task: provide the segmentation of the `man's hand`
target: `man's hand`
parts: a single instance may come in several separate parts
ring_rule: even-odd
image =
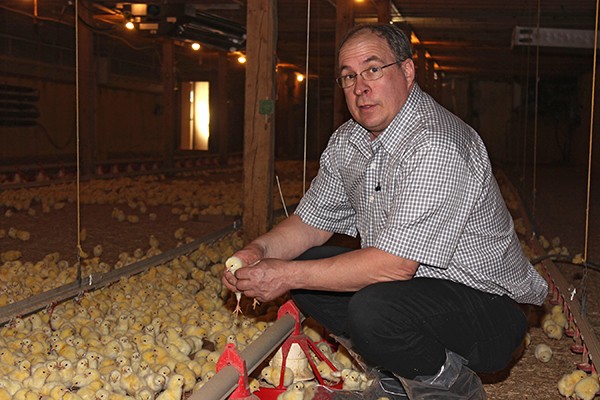
[[[291,289],[289,282],[285,274],[288,264],[292,262],[275,259],[264,259],[249,268],[242,268],[237,270],[235,278],[236,282],[235,286],[236,290],[243,292],[244,296],[255,298],[262,302],[270,301],[284,294]]]
[[[250,267],[256,264],[264,258],[264,250],[259,245],[252,243],[232,255],[232,257],[237,257],[242,263],[242,268]],[[237,279],[235,273],[230,272],[229,269],[225,268],[222,277],[222,282],[227,288],[233,292],[240,291],[236,286],[237,284]]]

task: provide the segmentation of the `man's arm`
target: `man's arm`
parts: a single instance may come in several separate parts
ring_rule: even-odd
[[[417,262],[399,257],[375,248],[365,248],[341,254],[337,256],[318,260],[288,261],[277,259],[266,258],[250,268],[242,268],[237,271],[231,282],[237,290],[243,292],[246,296],[256,298],[261,301],[268,301],[280,296],[292,289],[304,289],[334,291],[355,291],[373,283],[412,279],[419,265]]]
[[[263,250],[263,258],[274,258],[286,260],[290,260],[296,258],[310,248],[321,245],[334,235],[332,232],[324,231],[316,228],[303,222],[299,216],[293,214],[276,226],[270,231],[254,240],[252,244],[259,247]]]
[[[233,255],[242,261],[242,267],[253,266],[265,258],[287,260],[294,259],[310,248],[321,245],[327,241],[334,233],[325,231],[316,228],[303,222],[299,216],[293,214],[277,225],[271,230],[257,238]],[[225,271],[222,281],[230,290],[237,290],[234,285],[236,281],[232,274]]]

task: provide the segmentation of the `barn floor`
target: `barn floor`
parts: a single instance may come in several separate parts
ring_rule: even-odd
[[[6,217],[4,209],[0,218],[0,229],[7,230],[11,227],[31,232],[31,239],[23,242],[6,237],[0,239],[0,253],[10,249],[22,250],[23,260],[31,261],[41,260],[46,254],[57,251],[72,263],[76,259],[77,227],[78,217],[87,233],[83,248],[89,251],[97,244],[103,245],[102,259],[114,264],[122,251],[132,252],[138,248],[146,249],[148,245],[148,236],[153,233],[159,241],[163,250],[176,246],[178,241],[174,236],[176,229],[184,228],[186,237],[200,237],[224,226],[230,226],[235,218],[216,211],[194,216],[187,221],[181,221],[170,205],[162,204],[150,207],[148,211],[157,214],[154,221],[142,215],[138,223],[118,222],[111,216],[115,208],[127,209],[127,204],[83,204],[79,217],[73,203],[68,203],[63,207],[44,214],[39,208],[34,216],[20,211]],[[531,344],[515,362],[512,368],[492,376],[482,376],[489,399],[560,399],[555,385],[561,375],[572,371],[582,358],[568,350],[573,341],[568,338],[557,340],[549,339],[535,322],[542,310],[531,310]],[[572,167],[538,167],[537,174],[537,194],[534,223],[539,233],[551,239],[557,235],[573,255],[583,251],[586,171]],[[597,297],[600,292],[600,272],[590,269],[584,277],[582,267],[556,263],[567,280],[587,293],[587,316],[593,326],[598,328],[596,335],[600,335],[600,307]],[[241,169],[234,169],[199,177],[208,187],[213,183],[226,181],[230,186],[230,192],[240,191]],[[291,192],[299,189],[291,177],[294,171],[301,171],[301,163],[287,163],[280,167],[280,177],[285,198],[287,188]],[[600,229],[591,224],[590,231],[591,235],[588,260],[600,259]],[[549,363],[541,363],[533,356],[533,347],[542,342],[549,344],[555,353]],[[515,179],[517,186],[522,184],[521,193],[524,202],[531,211],[530,187],[527,183],[528,177],[520,182],[518,172]],[[211,204],[216,204],[226,196],[222,192],[210,198]],[[288,205],[296,203],[298,198],[290,195],[287,200]],[[242,199],[232,195],[234,202]],[[597,211],[592,206],[591,215]],[[275,201],[276,207],[281,205]]]

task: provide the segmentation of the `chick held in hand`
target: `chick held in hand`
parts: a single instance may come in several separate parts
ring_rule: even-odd
[[[225,266],[228,271],[235,275],[235,273],[238,269],[242,268],[243,264],[241,260],[237,257],[233,256],[226,259]],[[242,293],[238,291],[234,291],[237,303],[233,313],[237,316],[238,314],[242,313],[241,306],[240,307],[241,297]],[[255,308],[259,303],[255,298],[252,306]]]

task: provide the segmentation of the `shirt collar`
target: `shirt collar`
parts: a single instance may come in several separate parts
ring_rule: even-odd
[[[423,95],[423,92],[415,81],[411,91],[405,103],[386,129],[380,134],[378,138],[386,152],[391,153],[395,152],[399,147],[407,142],[412,135],[414,127],[418,122],[418,118],[417,107]]]
[[[392,153],[409,139],[409,135],[412,129],[418,122],[416,109],[424,93],[415,81],[411,91],[405,103],[391,122],[374,141],[370,141],[370,132],[354,121],[351,126],[351,133],[349,139],[350,143],[356,146],[359,151],[368,157],[373,155],[373,149],[381,145],[387,153]]]

